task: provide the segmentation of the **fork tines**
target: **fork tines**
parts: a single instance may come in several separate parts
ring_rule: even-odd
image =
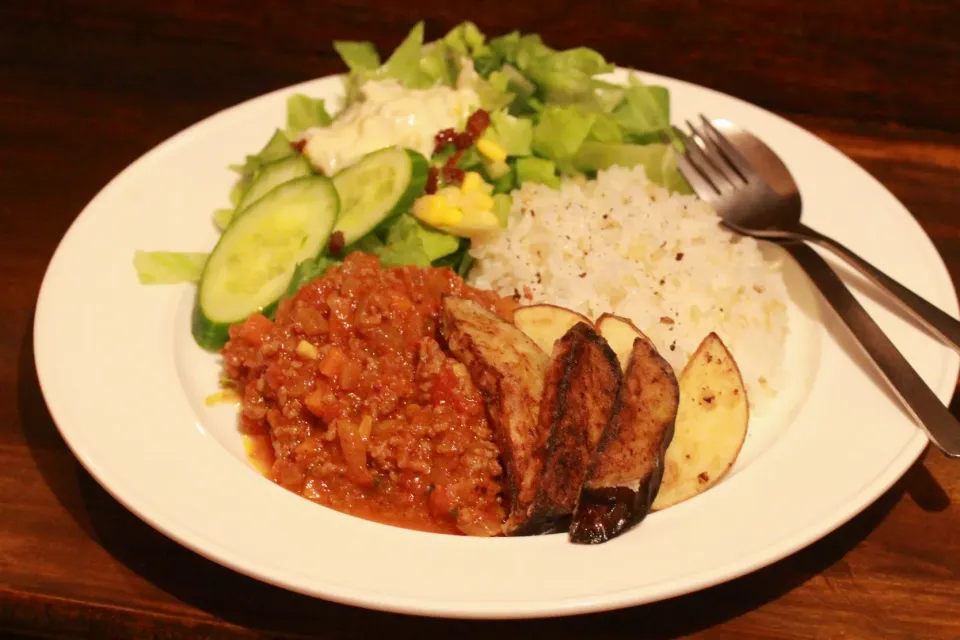
[[[689,121],[685,121],[690,134],[684,132],[676,126],[672,127],[674,134],[683,142],[684,148],[683,152],[677,154],[678,167],[693,189],[701,198],[708,199],[714,194],[722,195],[748,184],[757,179],[757,174],[747,161],[711,122],[701,114],[700,119],[703,125],[699,128]],[[666,133],[660,132],[661,139],[667,144],[671,143]]]

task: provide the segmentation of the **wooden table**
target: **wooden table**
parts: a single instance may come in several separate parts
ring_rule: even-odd
[[[283,637],[360,638],[385,633],[390,637],[449,637],[810,638],[960,638],[960,505],[960,466],[931,451],[879,501],[841,529],[797,554],[752,575],[701,593],[637,609],[560,620],[486,623],[431,620],[370,612],[308,599],[248,579],[194,555],[152,530],[110,498],[71,457],[48,414],[37,385],[31,338],[33,308],[44,268],[64,230],[96,191],[132,160],[170,135],[221,108],[279,87],[341,69],[329,45],[332,39],[373,39],[382,47],[393,47],[416,19],[425,16],[431,38],[465,16],[474,3],[337,0],[329,2],[46,2],[7,0],[0,4],[0,282],[0,629],[27,635],[105,637]],[[960,9],[956,3],[835,0],[805,3],[740,0],[724,4],[689,1],[612,3],[545,0],[546,4],[496,3],[496,16],[477,10],[472,16],[490,34],[516,28],[541,32],[556,47],[591,45],[616,62],[705,84],[761,104],[812,130],[862,164],[908,206],[937,244],[955,279],[960,276]]]

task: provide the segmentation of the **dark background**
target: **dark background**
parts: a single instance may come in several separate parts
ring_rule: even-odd
[[[363,611],[303,598],[234,574],[179,547],[149,528],[111,499],[79,466],[56,432],[37,387],[31,337],[33,307],[46,263],[72,219],[104,184],[131,161],[174,133],[214,112],[265,92],[342,69],[331,47],[332,39],[371,39],[386,53],[422,18],[432,39],[467,17],[491,36],[514,29],[539,32],[556,49],[583,45],[596,48],[613,62],[710,86],[773,110],[818,134],[859,162],[908,206],[934,240],[956,280],[960,272],[960,3],[943,1],[703,1],[383,2],[352,0],[301,2],[156,0],[103,2],[3,0],[0,4],[0,440],[0,628],[31,635],[103,637],[247,637],[312,636],[328,638],[464,636],[468,637],[781,638],[960,638],[960,507],[960,468],[933,451],[875,504],[842,529],[778,564],[718,588],[647,607],[565,620],[491,623],[426,620]]]

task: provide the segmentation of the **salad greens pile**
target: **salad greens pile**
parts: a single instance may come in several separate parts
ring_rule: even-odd
[[[420,21],[384,62],[372,42],[335,42],[333,46],[349,69],[345,77],[345,108],[359,99],[359,87],[371,80],[393,79],[410,90],[441,86],[473,88],[491,119],[481,138],[503,151],[506,158],[495,163],[477,151],[480,141],[455,160],[458,168],[479,173],[493,188],[496,216],[503,227],[510,207],[509,192],[528,181],[558,188],[563,177],[577,176],[592,177],[596,172],[614,165],[643,165],[649,178],[676,192],[689,193],[689,188],[680,175],[668,146],[659,141],[661,131],[671,136],[669,91],[664,87],[647,85],[633,75],[622,85],[602,78],[616,68],[598,52],[582,47],[558,51],[546,45],[539,35],[514,32],[488,39],[472,22],[461,23],[440,39],[424,43],[424,24]],[[361,250],[377,254],[384,265],[449,266],[464,276],[470,269],[469,240],[427,225],[406,213],[390,219],[343,251],[332,254],[328,247],[319,256],[297,266],[289,291],[316,277],[351,250]],[[244,196],[266,166],[300,155],[293,141],[307,128],[325,126],[336,120],[327,111],[323,100],[299,94],[288,97],[286,126],[276,129],[262,149],[230,168],[239,175],[230,193],[231,207],[214,212],[214,223],[223,231],[243,208]],[[197,282],[202,275],[204,254],[141,250],[134,258],[141,283]],[[455,150],[449,147],[428,159],[433,167],[443,167]],[[295,166],[292,162],[290,171],[311,171]]]
[[[463,81],[464,67],[469,64],[476,75],[471,84],[481,98],[483,108],[492,113],[492,125],[487,134],[502,143],[511,158],[535,157],[539,162],[520,163],[526,171],[517,176],[516,161],[511,162],[512,181],[500,183],[499,190],[517,186],[527,179],[555,186],[561,176],[590,175],[616,164],[627,166],[644,165],[649,178],[675,191],[689,193],[689,189],[676,168],[673,156],[659,140],[661,130],[671,136],[669,91],[664,87],[647,85],[631,74],[626,85],[614,83],[600,77],[616,69],[596,51],[583,47],[558,51],[544,44],[539,35],[513,32],[488,40],[472,22],[463,22],[437,41],[425,43],[423,22],[418,23],[384,63],[371,42],[337,42],[333,45],[349,69],[346,81],[346,106],[356,99],[358,89],[365,81],[392,78],[409,88],[421,89],[439,85],[454,86]],[[470,169],[470,158],[464,158],[460,167]]]

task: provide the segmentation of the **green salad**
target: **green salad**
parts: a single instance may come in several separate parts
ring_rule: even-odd
[[[562,179],[579,176],[588,179],[607,167],[643,165],[649,178],[677,192],[689,192],[660,133],[671,135],[669,91],[631,76],[624,85],[602,79],[615,68],[597,52],[583,47],[560,51],[547,46],[538,35],[515,32],[489,39],[471,22],[464,22],[436,41],[424,42],[424,23],[419,23],[385,61],[370,42],[334,42],[334,47],[346,65],[343,106],[332,116],[324,100],[296,93],[287,99],[287,117],[258,152],[230,167],[238,176],[229,196],[230,206],[212,213],[221,238],[209,254],[166,251],[137,251],[133,262],[142,284],[197,283],[192,335],[203,349],[218,350],[228,340],[228,328],[258,311],[269,316],[279,302],[355,250],[376,254],[384,265],[445,266],[465,277],[471,267],[470,240],[505,228],[513,191],[528,181],[558,189]]]

